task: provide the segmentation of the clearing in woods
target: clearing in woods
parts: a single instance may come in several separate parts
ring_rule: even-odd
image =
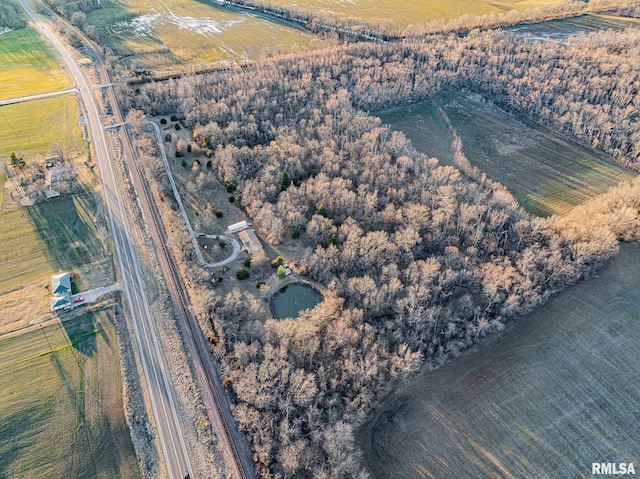
[[[576,36],[580,33],[592,33],[597,31],[606,30],[619,31],[633,26],[637,27],[640,26],[640,19],[637,19],[600,14],[587,14],[580,16],[571,18],[554,20],[538,23],[519,25],[512,27],[505,28],[504,31],[507,36],[514,38],[527,38],[531,40],[544,40],[555,41],[559,43],[564,43],[570,37]]]
[[[438,370],[424,375],[386,398],[368,423],[360,430],[358,442],[364,451],[366,464],[373,478],[401,477],[405,478],[534,477],[591,477],[592,462],[635,462],[637,469],[640,450],[637,427],[640,420],[640,369],[636,367],[640,358],[640,291],[637,273],[640,269],[640,244],[622,244],[620,252],[599,274],[572,287],[526,318]]]
[[[22,155],[27,162],[38,155],[43,157],[56,153],[53,145],[57,144],[61,146],[63,150],[74,153],[82,152],[86,150],[83,134],[78,122],[79,116],[77,101],[72,95],[62,95],[22,103],[0,106],[0,158],[9,156],[12,151]]]
[[[14,337],[0,340],[0,434],[0,477],[81,478],[139,478],[140,473],[124,414],[119,352],[114,325],[115,318],[109,309],[90,311],[66,320]]]
[[[30,28],[24,28],[0,35],[0,92],[0,100],[62,90],[71,87],[71,82],[61,69],[59,62],[55,57],[52,49],[38,36],[37,32]]]
[[[308,47],[315,41],[312,35],[290,25],[269,20],[256,14],[250,14],[237,8],[227,7],[204,0],[108,0],[104,7],[88,14],[88,23],[97,26],[101,40],[121,56],[123,65],[127,68],[171,68],[177,65],[202,64],[221,62],[253,60],[265,52],[286,52]]]
[[[563,213],[590,198],[601,194],[620,182],[635,177],[634,173],[614,162],[606,155],[583,146],[549,130],[516,117],[493,105],[481,95],[463,92],[450,92],[439,96],[436,101],[442,108],[462,141],[464,152],[471,164],[482,170],[491,178],[505,185],[528,212],[540,216]],[[378,115],[393,128],[404,132],[418,150],[430,156],[442,155],[443,164],[451,164],[451,151],[444,146],[451,143],[451,136],[445,127],[445,123],[431,103],[424,103]]]
[[[506,13],[512,9],[523,10],[535,7],[542,7],[562,3],[557,0],[531,0],[519,1],[515,0],[489,1],[448,0],[444,1],[429,0],[425,1],[399,0],[349,0],[345,1],[325,0],[301,0],[293,2],[289,0],[260,0],[260,3],[283,7],[307,13],[314,13],[324,15],[332,15],[345,18],[355,17],[363,20],[382,19],[389,20],[400,26],[425,23],[438,19],[451,19],[458,18],[466,14],[481,15],[492,13]]]

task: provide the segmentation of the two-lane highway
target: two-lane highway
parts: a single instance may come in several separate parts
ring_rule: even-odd
[[[110,225],[118,260],[125,298],[133,324],[135,338],[160,442],[167,470],[167,476],[171,479],[182,479],[189,474],[191,478],[195,477],[193,473],[179,421],[174,392],[169,382],[161,352],[162,348],[155,329],[144,287],[144,283],[129,232],[130,219],[123,203],[118,181],[114,172],[98,108],[89,86],[82,72],[68,51],[25,0],[20,0],[24,9],[56,49],[76,81],[76,85],[84,104],[104,188],[105,204],[109,214]]]

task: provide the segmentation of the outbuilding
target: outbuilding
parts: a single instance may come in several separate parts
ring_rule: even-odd
[[[256,252],[264,250],[253,229],[242,230],[238,235],[241,241],[243,249],[247,251],[250,255]]]
[[[227,228],[230,234],[233,234],[238,233],[246,229],[250,226],[246,221],[242,221],[231,225]]]

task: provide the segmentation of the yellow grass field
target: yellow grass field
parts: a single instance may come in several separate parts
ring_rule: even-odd
[[[62,90],[72,86],[71,82],[61,69],[58,61],[55,57],[52,50],[38,35],[36,31],[30,28],[25,28],[0,35],[0,100]]]
[[[444,1],[430,0],[419,1],[403,0],[398,1],[394,0],[298,0],[294,2],[287,0],[263,0],[262,3],[285,7],[304,12],[312,12],[322,14],[329,14],[344,18],[353,17],[367,20],[374,19],[387,19],[400,26],[425,23],[438,19],[451,19],[458,18],[466,14],[475,15],[482,15],[492,13],[505,13],[513,9],[524,10],[535,7],[542,7],[562,3],[557,0],[531,0],[519,1],[513,0],[487,1],[449,0]]]
[[[76,100],[72,95],[63,95],[11,105],[0,106],[0,158],[9,156],[14,151],[24,156],[25,160],[30,160],[36,155],[45,156],[53,151],[52,144],[59,143],[69,151],[82,151],[86,149],[82,133],[78,123],[79,112]]]
[[[83,314],[15,337],[0,340],[0,451],[0,478],[74,478],[135,479],[141,477],[123,410],[122,387],[119,353],[114,326],[114,319],[110,310],[102,310]]]
[[[122,62],[129,68],[169,68],[179,65],[211,63],[222,61],[254,60],[267,51],[286,51],[309,48],[312,43],[318,41],[311,35],[298,28],[272,21],[236,8],[223,7],[213,2],[193,0],[109,0],[105,7],[88,14],[88,21],[97,27],[105,42],[121,54],[128,55]]]

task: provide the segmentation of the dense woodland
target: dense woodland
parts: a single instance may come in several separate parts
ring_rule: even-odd
[[[616,13],[621,16],[624,16],[632,18],[640,18],[640,6],[629,6],[627,7],[623,7],[618,9]]]
[[[244,209],[273,244],[292,236],[310,245],[300,262],[306,276],[326,286],[324,302],[298,320],[275,321],[253,295],[234,292],[221,299],[212,294],[205,314],[220,336],[218,350],[235,398],[234,414],[252,442],[261,476],[332,477],[366,477],[353,443],[353,432],[380,395],[419,368],[435,368],[488,333],[501,330],[510,319],[522,315],[587,274],[617,251],[617,239],[635,238],[640,200],[638,184],[620,188],[607,202],[591,204],[564,219],[530,218],[506,190],[477,172],[443,166],[416,152],[402,133],[392,132],[368,112],[429,99],[445,89],[472,89],[490,97],[501,105],[606,151],[621,162],[637,168],[640,159],[639,94],[640,31],[580,36],[568,45],[515,41],[490,32],[416,42],[350,45],[278,59],[229,75],[205,75],[138,87],[130,94],[130,107],[148,112],[178,111],[213,161],[208,174],[236,185]],[[584,218],[611,219],[595,223]]]
[[[55,11],[69,20],[73,14],[77,12],[88,13],[103,6],[103,2],[100,0],[44,0],[46,4],[50,6]]]
[[[0,30],[1,32],[4,28],[9,29],[23,28],[27,25],[23,9],[13,0],[4,0],[0,5]]]

